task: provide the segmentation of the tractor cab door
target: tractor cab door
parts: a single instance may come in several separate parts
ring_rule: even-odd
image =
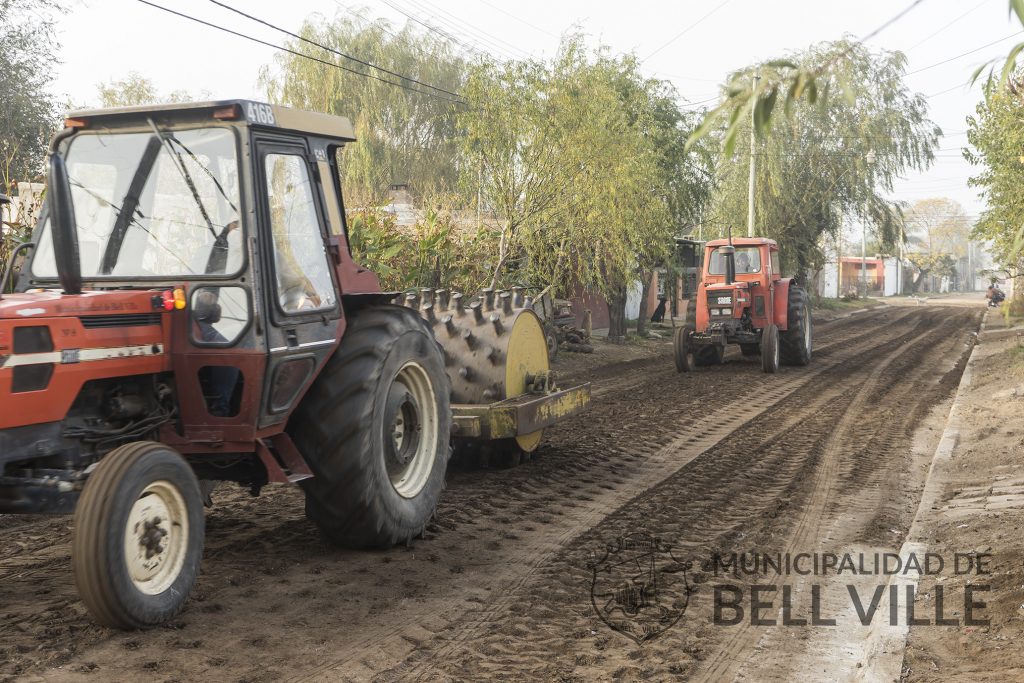
[[[316,162],[305,139],[270,134],[255,138],[255,170],[261,258],[260,263],[268,357],[259,427],[263,429],[283,424],[339,341],[342,325],[342,310],[335,270],[329,256],[325,209]]]

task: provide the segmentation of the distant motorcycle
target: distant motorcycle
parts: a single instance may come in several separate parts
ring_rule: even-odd
[[[998,307],[1005,299],[1005,294],[1002,290],[994,289],[991,294],[988,298],[988,307]]]

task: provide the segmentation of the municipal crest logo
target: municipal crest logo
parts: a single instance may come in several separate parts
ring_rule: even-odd
[[[670,545],[648,534],[634,533],[622,537],[604,547],[588,565],[592,572],[591,602],[598,616],[608,627],[640,644],[654,639],[676,624],[684,614],[692,592],[687,577],[688,563],[681,561],[674,556]]]

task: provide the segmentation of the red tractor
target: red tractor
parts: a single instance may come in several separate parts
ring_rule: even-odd
[[[723,363],[726,344],[738,344],[744,356],[760,356],[763,370],[768,373],[776,372],[780,364],[809,365],[812,352],[812,327],[808,294],[794,279],[781,277],[778,244],[773,240],[762,238],[730,238],[706,243],[702,280],[689,304],[686,324],[677,330],[674,336],[674,360],[678,372],[687,372],[695,367]]]
[[[51,144],[47,204],[31,241],[16,251],[31,250],[14,292],[0,299],[0,513],[75,513],[71,558],[78,590],[94,619],[107,626],[134,628],[157,625],[180,611],[198,574],[204,539],[204,502],[216,481],[237,482],[257,494],[267,483],[300,483],[306,495],[306,514],[332,542],[358,548],[408,542],[424,531],[442,492],[451,449],[480,442],[514,462],[537,447],[546,427],[587,405],[588,385],[557,391],[549,370],[543,327],[523,291],[486,291],[472,298],[438,289],[409,294],[396,306],[396,292],[382,292],[376,276],[358,264],[350,253],[338,158],[354,132],[348,119],[242,100],[76,112]]]

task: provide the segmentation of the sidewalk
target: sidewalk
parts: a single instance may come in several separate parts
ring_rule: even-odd
[[[1008,328],[998,314],[990,312],[973,354],[955,411],[960,434],[948,458],[936,461],[928,486],[937,486],[937,496],[929,510],[921,510],[917,538],[931,553],[937,553],[948,561],[961,556],[963,564],[982,560],[985,571],[960,573],[948,569],[940,574],[920,577],[914,613],[932,620],[931,624],[911,627],[903,664],[902,681],[1024,681],[1024,428],[1024,327]],[[973,600],[985,604],[975,610],[975,618],[990,623],[966,624],[965,601],[968,586],[972,586]],[[944,593],[944,616],[959,620],[956,626],[936,625],[937,587]]]

